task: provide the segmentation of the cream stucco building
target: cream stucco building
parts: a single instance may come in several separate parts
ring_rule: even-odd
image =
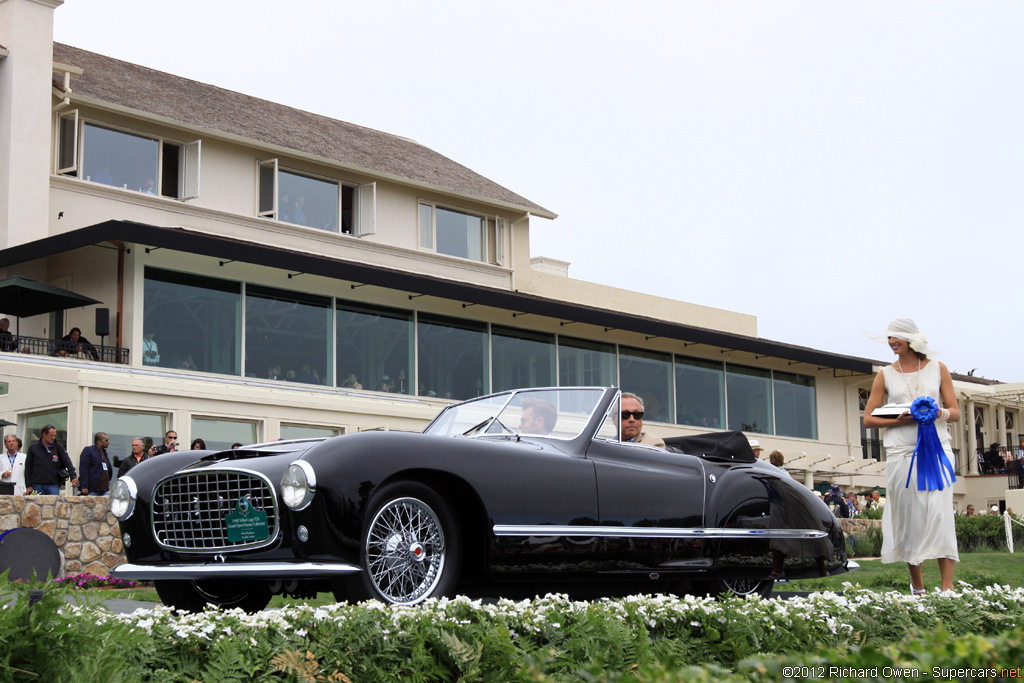
[[[755,317],[569,278],[569,263],[530,254],[530,232],[557,215],[413,140],[316,115],[53,42],[52,25],[60,0],[0,0],[0,277],[19,275],[92,297],[99,305],[15,318],[0,298],[0,314],[12,318],[18,348],[0,353],[0,414],[29,442],[44,424],[55,424],[73,456],[100,430],[110,433],[114,455],[125,455],[130,438],[175,429],[183,443],[200,436],[210,446],[375,429],[419,430],[448,402],[517,386],[617,385],[645,396],[648,429],[665,437],[713,429],[741,429],[786,455],[788,469],[811,486],[827,480],[858,489],[884,484],[884,464],[861,425],[863,399],[879,362],[759,338]],[[958,427],[958,503],[980,506],[1006,502],[1010,476],[979,476],[973,453],[991,443],[1019,447],[1024,387],[957,376],[956,385],[968,419]],[[99,358],[59,341],[75,326],[102,352]]]

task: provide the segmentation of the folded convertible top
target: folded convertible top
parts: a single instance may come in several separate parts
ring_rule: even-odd
[[[742,432],[738,431],[717,432],[664,439],[669,451],[699,456],[712,460],[751,463],[757,460],[746,437]]]

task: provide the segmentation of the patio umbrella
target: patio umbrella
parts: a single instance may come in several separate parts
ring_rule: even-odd
[[[15,423],[7,421],[3,419],[0,419],[0,428],[7,426],[13,426],[16,424]]]
[[[19,276],[14,276],[0,281],[0,310],[18,318],[18,336],[20,336],[20,318],[46,313],[102,303],[94,299],[57,287]]]

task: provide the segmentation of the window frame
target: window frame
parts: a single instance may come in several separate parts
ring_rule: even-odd
[[[81,168],[86,160],[84,126],[89,125],[116,133],[144,138],[157,143],[157,164],[155,182],[155,192],[152,196],[183,202],[198,198],[200,193],[201,139],[184,142],[134,129],[80,116],[78,109],[58,114],[56,121],[54,172],[58,175],[75,178],[85,182],[94,182],[81,177]],[[179,148],[177,196],[162,193],[164,183],[164,164],[165,148],[169,145]],[[61,166],[61,160],[66,147],[65,132],[69,133],[72,150],[70,166]],[[65,128],[63,124],[69,120],[73,121],[72,127]],[[137,194],[150,194],[145,192],[129,189]]]
[[[506,266],[507,252],[505,241],[505,221],[501,216],[476,212],[429,199],[419,198],[417,202],[417,242],[418,248],[451,258],[463,259],[471,262],[502,266]],[[476,259],[437,251],[437,209],[439,209],[481,219],[481,259]],[[430,207],[429,245],[426,243],[421,212],[423,207]]]
[[[330,176],[282,165],[278,157],[264,159],[256,159],[255,215],[282,223],[316,230],[320,233],[361,237],[375,234],[376,222],[376,182],[361,184],[355,183]],[[280,176],[282,172],[330,184],[336,185],[338,190],[338,201],[337,210],[338,222],[335,230],[328,230],[289,222],[280,218]],[[353,192],[353,218],[350,232],[346,232],[343,227],[344,203],[344,188],[350,188]],[[273,176],[272,207],[263,207],[262,169],[269,169]]]

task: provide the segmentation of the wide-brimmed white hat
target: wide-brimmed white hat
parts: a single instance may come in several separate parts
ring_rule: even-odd
[[[758,440],[754,439],[748,439],[748,441],[752,450],[765,450],[760,444]]]
[[[896,318],[889,322],[885,333],[874,337],[875,340],[881,343],[887,343],[888,338],[893,337],[906,340],[913,351],[920,353],[928,357],[932,356],[934,352],[929,349],[927,338],[921,333],[916,324],[911,318]]]

